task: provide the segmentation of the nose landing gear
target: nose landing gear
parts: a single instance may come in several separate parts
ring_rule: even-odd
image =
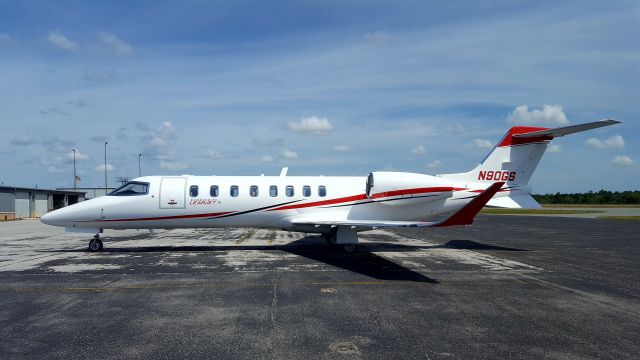
[[[103,244],[99,237],[99,233],[97,233],[89,243],[88,247],[88,251],[93,252],[95,252],[103,250]]]

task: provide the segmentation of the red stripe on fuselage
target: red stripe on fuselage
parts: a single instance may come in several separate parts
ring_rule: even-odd
[[[224,215],[232,213],[233,212],[218,212],[216,213],[194,214],[182,215],[168,216],[156,217],[140,218],[118,219],[113,219],[97,220],[100,221],[110,222],[123,221],[142,221],[163,220],[182,219],[191,218],[208,217],[212,217]]]
[[[338,204],[339,203],[363,200],[367,199],[366,195],[362,194],[360,195],[356,195],[347,197],[311,202],[302,204],[288,205],[270,209],[267,211],[281,210],[285,210],[301,208],[319,206]]]
[[[360,195],[357,195],[327,200],[310,202],[301,204],[290,205],[269,209],[268,211],[296,209],[321,206],[332,205],[349,202],[363,200],[367,200],[365,193]],[[441,187],[433,187],[429,188],[418,188],[397,190],[372,194],[372,199],[378,199],[386,197],[417,194],[436,192],[443,192],[463,190],[465,188]]]

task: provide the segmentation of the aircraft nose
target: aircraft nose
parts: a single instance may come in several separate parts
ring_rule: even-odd
[[[101,204],[98,199],[93,199],[85,201],[52,211],[42,216],[39,220],[44,224],[63,227],[74,227],[78,226],[81,227],[85,226],[87,222],[98,217],[99,211],[103,208],[104,204]]]
[[[58,225],[60,218],[60,214],[58,213],[58,209],[48,213],[40,217],[40,221],[45,224],[50,225]]]

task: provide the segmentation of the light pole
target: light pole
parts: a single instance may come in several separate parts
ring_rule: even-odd
[[[104,171],[105,189],[105,195],[107,194],[108,190],[107,170],[107,146],[108,142],[106,141],[105,140],[104,147]]]
[[[141,178],[141,156],[142,154],[140,152],[138,159],[139,171],[139,175]]]
[[[73,187],[75,192],[77,190],[76,185],[76,178],[77,180],[76,171],[76,149],[74,148],[72,148],[73,154]]]

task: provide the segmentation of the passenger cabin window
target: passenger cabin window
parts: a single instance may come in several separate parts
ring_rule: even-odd
[[[239,194],[239,190],[238,186],[234,185],[235,186],[231,186],[230,191],[231,198],[232,197],[237,197]]]
[[[323,185],[322,185],[318,187],[318,196],[323,197],[327,196],[326,195],[326,187]]]
[[[149,187],[149,183],[141,182],[129,182],[111,192],[107,195],[114,196],[131,196],[144,195],[148,194]]]
[[[286,196],[289,197],[293,197],[294,195],[294,187],[290,185],[286,186]]]
[[[197,197],[198,195],[198,186],[196,185],[192,185],[191,187],[190,185],[190,190],[189,192],[191,197]]]
[[[258,195],[258,186],[254,185],[250,187],[250,196],[253,197],[257,197]]]
[[[307,197],[311,196],[311,187],[307,185],[306,185],[304,186],[303,187],[303,196]]]
[[[218,197],[219,195],[219,189],[217,185],[214,185],[210,187],[210,196],[213,197]]]
[[[269,192],[271,197],[277,197],[278,195],[278,190],[277,186],[273,185],[271,186],[270,187]]]

